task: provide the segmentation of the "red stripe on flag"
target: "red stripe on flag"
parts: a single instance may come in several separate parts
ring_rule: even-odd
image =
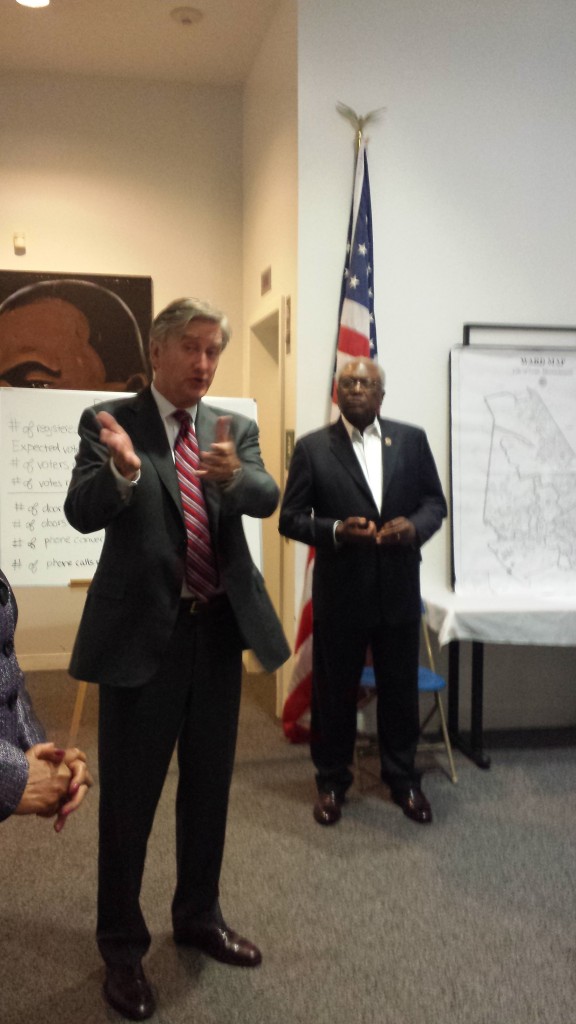
[[[339,330],[337,350],[341,353],[345,353],[352,358],[358,358],[363,356],[370,357],[370,350],[369,341],[366,335],[359,333],[348,327],[341,325]]]
[[[309,742],[309,728],[299,721],[309,710],[311,701],[312,679],[312,643],[313,613],[311,595],[311,582],[315,556],[315,548],[309,547],[300,613],[290,685],[291,689],[283,707],[282,721],[284,734],[289,741],[294,743]]]
[[[299,624],[295,647],[295,652],[297,652],[307,638],[312,632],[313,613],[312,612],[312,603],[309,599],[301,610],[301,616]]]
[[[293,743],[309,742],[310,729],[298,721],[310,708],[312,683],[312,676],[311,671],[300,683],[294,691],[286,699],[283,710],[283,732],[287,739]]]

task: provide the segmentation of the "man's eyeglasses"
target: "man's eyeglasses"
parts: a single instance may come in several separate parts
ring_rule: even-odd
[[[343,376],[339,378],[338,385],[342,390],[351,392],[358,386],[364,391],[374,391],[383,389],[380,380],[371,378]]]

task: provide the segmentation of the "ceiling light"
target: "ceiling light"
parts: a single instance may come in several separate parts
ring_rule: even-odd
[[[174,9],[170,12],[170,16],[180,24],[186,26],[195,24],[202,20],[203,16],[204,16],[202,11],[196,8],[187,6],[182,6]]]
[[[17,0],[17,3],[21,4],[21,5],[33,8],[39,8],[48,6],[51,0]]]

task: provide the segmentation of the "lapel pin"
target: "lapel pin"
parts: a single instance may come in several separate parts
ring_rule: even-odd
[[[389,447],[392,446],[392,441],[390,437],[386,436],[384,439],[385,446]]]

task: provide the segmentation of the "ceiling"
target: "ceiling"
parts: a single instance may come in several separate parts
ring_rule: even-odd
[[[14,0],[0,0],[0,69],[11,70],[79,74],[136,79],[141,78],[204,84],[230,84],[244,81],[280,0],[190,0],[189,5],[182,0],[51,0],[49,7],[37,9],[23,7]],[[198,24],[179,24],[170,13],[181,5],[200,9],[204,16]]]

